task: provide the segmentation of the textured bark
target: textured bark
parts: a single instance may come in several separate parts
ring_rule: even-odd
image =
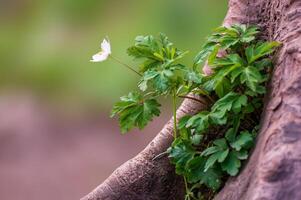
[[[219,200],[301,200],[301,64],[301,0],[230,0],[228,13],[223,24],[228,25],[234,23],[249,23],[259,25],[262,29],[262,38],[269,40],[277,40],[284,44],[275,57],[275,67],[269,87],[269,93],[266,97],[266,102],[261,122],[261,127],[256,146],[249,160],[240,174],[236,177],[230,179],[215,199]],[[166,157],[152,161],[154,156],[166,150],[172,141],[172,125],[171,120],[150,144],[139,154],[116,170],[108,179],[82,200],[140,200],[145,199],[152,200],[159,199],[166,200],[183,199],[183,186],[181,178],[175,175],[173,168]],[[179,117],[186,113],[192,114],[205,107],[195,101],[185,100],[177,113]]]
[[[257,141],[257,145],[244,169],[239,176],[228,181],[228,182],[221,192],[216,196],[216,200],[301,200],[301,64],[301,0],[257,0],[243,1],[231,1],[230,12],[236,12],[235,15],[240,17],[241,22],[248,22],[256,24],[262,27],[263,33],[262,37],[268,40],[276,40],[282,42],[283,46],[275,57],[275,65],[272,79],[269,86],[269,93],[266,97],[266,103],[263,115],[261,117],[261,129]]]

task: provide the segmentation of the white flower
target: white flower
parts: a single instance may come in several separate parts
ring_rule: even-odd
[[[101,62],[107,59],[111,53],[111,47],[110,42],[105,39],[104,39],[101,44],[101,51],[98,53],[92,56],[92,58],[91,62]]]

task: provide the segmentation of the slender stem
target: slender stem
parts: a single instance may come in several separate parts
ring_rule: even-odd
[[[190,191],[188,187],[187,181],[185,176],[182,178],[184,178],[184,182],[185,186],[186,194],[189,194],[189,200],[190,198]]]
[[[176,111],[176,91],[173,91],[172,101],[173,111],[174,128],[174,140],[177,136],[177,126]]]
[[[114,57],[111,55],[108,56],[120,64],[124,66],[128,69],[140,76],[142,76],[142,74],[141,74],[133,68],[127,64],[125,63],[124,63],[118,59]]]
[[[169,153],[166,151],[163,152],[154,157],[152,160],[153,161],[164,156],[165,155]]]
[[[193,100],[205,105],[206,105],[206,103],[199,99],[189,96],[182,95],[178,95],[179,98],[185,98]]]

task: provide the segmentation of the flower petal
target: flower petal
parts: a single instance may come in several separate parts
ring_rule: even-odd
[[[101,62],[107,59],[109,55],[110,54],[103,52],[99,52],[101,53],[98,53],[92,56],[92,58],[91,62]]]
[[[109,42],[108,42],[105,38],[101,44],[101,49],[104,53],[111,54],[111,46]]]

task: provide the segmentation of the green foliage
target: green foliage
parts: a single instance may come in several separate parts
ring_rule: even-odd
[[[246,25],[235,24],[228,28],[224,27],[220,27],[215,30],[214,31],[211,36],[207,37],[207,42],[203,45],[202,49],[198,54],[195,59],[194,62],[195,65],[199,64],[204,61],[205,58],[209,56],[213,53],[214,55],[214,49],[219,48],[224,50],[229,49],[234,50],[240,47],[242,44],[249,43],[255,40],[256,34],[259,32],[257,27],[255,26],[251,26],[247,27]]]
[[[209,170],[205,170],[206,158],[202,156],[196,156],[188,162],[187,167],[188,171],[187,171],[186,175],[188,182],[192,183],[196,183],[205,184],[206,186],[215,190],[219,189],[222,183],[221,178],[222,174],[218,168],[210,168]]]
[[[138,36],[134,45],[128,49],[128,54],[140,61],[139,67],[142,74],[138,86],[144,95],[135,92],[123,97],[113,108],[112,115],[118,115],[122,132],[126,132],[135,126],[141,129],[155,116],[160,115],[159,106],[155,98],[162,95],[171,95],[173,99],[173,110],[175,110],[175,103],[174,99],[176,96],[185,97],[190,93],[198,94],[211,103],[208,109],[191,116],[186,116],[180,119],[178,123],[174,123],[175,139],[171,146],[167,151],[171,162],[175,165],[176,173],[185,177],[185,181],[191,188],[186,188],[187,192],[186,199],[195,198],[194,190],[199,189],[205,186],[213,191],[217,191],[223,184],[223,180],[229,176],[236,176],[239,172],[243,160],[247,159],[254,142],[258,128],[258,119],[262,106],[262,101],[265,90],[265,85],[268,78],[268,68],[272,66],[270,56],[280,44],[276,42],[260,42],[256,37],[259,30],[256,26],[249,26],[236,24],[229,27],[219,27],[214,31],[195,58],[192,69],[178,62],[186,53],[175,48],[165,35],[161,34],[157,37],[149,36]],[[214,74],[207,76],[203,75],[196,67],[206,59]]]
[[[176,172],[181,175],[184,175],[185,173],[187,162],[193,158],[195,154],[195,150],[190,143],[184,140],[176,139],[173,143],[172,148],[171,146],[168,150],[169,156],[171,158],[171,162],[176,165]]]
[[[142,63],[138,66],[140,66],[140,70],[143,74],[141,79],[138,85],[142,91],[146,91],[150,85],[154,91],[158,93],[165,94],[171,94],[174,89],[179,87],[184,81],[187,77],[188,70],[190,70],[177,62],[188,52],[183,52],[175,48],[169,40],[164,34],[161,34],[156,38],[152,36],[139,36],[136,38],[136,42],[134,46],[128,48],[128,54],[134,58],[142,60]],[[190,77],[195,79],[195,77]]]
[[[124,133],[128,131],[135,126],[139,127],[139,129],[141,129],[145,127],[148,122],[148,121],[152,120],[154,116],[159,116],[160,112],[159,108],[160,104],[154,99],[144,99],[142,95],[136,92],[132,92],[125,96],[121,97],[120,100],[122,100],[114,105],[112,112],[112,117],[116,115],[119,115],[119,121],[122,133]]]
[[[185,176],[189,184],[203,184],[215,191],[223,184],[219,181],[221,177],[237,175],[241,166],[241,162],[248,158],[249,150],[254,144],[254,132],[258,122],[255,117],[260,110],[262,105],[262,96],[265,92],[265,83],[267,80],[267,69],[273,65],[268,57],[280,43],[274,42],[263,42],[255,40],[258,32],[258,28],[253,26],[248,27],[244,25],[234,25],[228,28],[222,27],[215,30],[196,57],[194,63],[194,68],[207,58],[208,64],[214,72],[212,75],[202,78],[202,82],[199,86],[208,94],[212,97],[218,97],[209,110],[201,112],[193,116],[185,116],[185,120],[180,120],[181,125],[179,128],[185,128],[185,133],[189,133],[193,136],[202,135],[201,143],[195,144],[191,137],[185,137],[181,134],[179,139],[190,143],[196,150],[194,156],[189,160],[185,160],[186,164],[181,161],[181,175]],[[211,176],[212,180],[216,180],[216,183],[203,181],[206,176]],[[179,164],[177,158],[169,154],[177,168]],[[210,130],[215,130],[215,136],[209,137]],[[180,142],[171,144],[174,150]]]

